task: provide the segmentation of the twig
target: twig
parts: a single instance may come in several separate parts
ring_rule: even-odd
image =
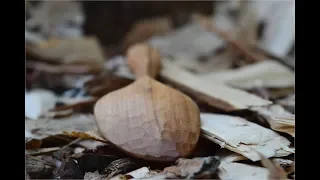
[[[207,30],[215,33],[230,44],[235,48],[241,53],[247,57],[249,58],[250,62],[258,62],[263,60],[262,58],[258,56],[254,53],[250,51],[247,47],[238,41],[231,38],[229,34],[220,30],[213,25],[208,19],[202,16],[198,15],[194,15],[194,18],[199,21],[200,24]]]

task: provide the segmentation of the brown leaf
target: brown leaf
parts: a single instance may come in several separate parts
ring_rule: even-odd
[[[31,137],[27,138],[26,136],[25,141],[26,145],[26,149],[33,149],[40,148],[42,144],[42,141],[37,139],[29,138]]]
[[[104,138],[102,136],[99,132],[98,130],[92,130],[90,131],[83,132],[75,131],[64,131],[63,133],[68,136],[77,138],[88,139],[94,140],[106,143],[109,142]]]

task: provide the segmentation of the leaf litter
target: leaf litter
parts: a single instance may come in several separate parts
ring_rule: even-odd
[[[115,49],[115,53],[104,52],[109,48],[99,33],[88,36],[84,35],[85,30],[84,19],[89,22],[93,19],[87,12],[88,5],[81,2],[43,2],[38,5],[28,2],[26,13],[30,16],[26,21],[26,74],[25,113],[26,179],[48,178],[69,179],[194,179],[202,178],[227,179],[285,179],[294,177],[294,157],[295,149],[289,136],[284,137],[286,133],[295,138],[294,59],[289,58],[289,50],[294,44],[294,22],[293,18],[294,2],[263,2],[229,1],[217,2],[211,7],[216,11],[210,16],[195,11],[179,14],[181,10],[175,10],[184,23],[177,25],[175,17],[167,14],[153,18],[147,17],[137,20],[126,30]],[[132,44],[145,42],[158,49],[161,55],[162,68],[157,80],[190,96],[199,105],[201,121],[201,135],[198,145],[191,155],[178,158],[175,162],[146,161],[124,152],[99,132],[93,114],[93,108],[97,100],[104,95],[120,89],[134,82],[136,78],[128,64],[125,52]],[[262,21],[267,22],[260,33],[258,29]],[[269,126],[262,125],[260,119],[265,120]],[[246,113],[251,113],[252,118],[248,119]],[[268,9],[273,9],[275,13],[270,14]],[[281,13],[281,18],[274,18]],[[61,17],[64,11],[69,12]],[[205,139],[208,143],[200,143]]]

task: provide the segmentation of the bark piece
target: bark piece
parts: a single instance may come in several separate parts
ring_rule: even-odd
[[[264,61],[242,67],[237,69],[217,72],[210,73],[199,76],[206,80],[215,83],[223,83],[229,85],[233,87],[244,89],[263,88],[280,88],[293,87],[295,84],[294,80],[295,80],[294,72],[290,69],[279,63],[275,61],[269,60],[264,60]]]
[[[291,135],[291,136],[295,137],[295,115],[292,114],[284,109],[282,106],[278,105],[272,105],[268,107],[253,107],[252,110],[256,112],[267,120],[273,130],[286,133]]]
[[[210,104],[210,105],[226,111],[231,111],[235,110],[246,109],[252,106],[262,106],[272,104],[272,102],[263,99],[259,97],[241,90],[235,89],[221,84],[215,83],[216,84],[203,80],[197,76],[187,72],[180,68],[170,63],[163,61],[163,67],[161,72],[161,76],[173,83],[181,86],[186,88],[189,92],[205,101]]]
[[[201,113],[201,123],[202,135],[212,141],[232,151],[240,154],[244,156],[253,161],[257,161],[262,158],[255,152],[257,151],[267,158],[273,157],[284,156],[294,153],[293,149],[289,148],[290,141],[273,131],[239,117],[224,115],[204,113]]]
[[[190,159],[186,159],[182,158],[178,159],[176,163],[178,165],[174,166],[171,166],[164,169],[162,173],[166,174],[166,178],[182,178],[191,179],[208,178],[212,178],[216,171],[216,170],[220,164],[220,162],[218,158],[213,156],[212,157],[196,158]]]

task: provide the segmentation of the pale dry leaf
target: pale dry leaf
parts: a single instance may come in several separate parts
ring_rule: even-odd
[[[43,60],[50,61],[67,65],[87,65],[91,68],[90,71],[95,72],[100,72],[103,67],[104,56],[100,47],[98,40],[94,37],[82,37],[84,38],[68,39],[50,39],[44,42],[39,45],[29,45],[27,44],[26,48],[26,52]]]
[[[294,72],[290,69],[283,65],[275,61],[271,60],[266,60],[261,62],[260,62],[249,65],[236,69],[217,72],[210,73],[201,75],[198,75],[202,78],[211,82],[219,83],[223,83],[229,85],[233,87],[244,89],[263,88],[280,88],[293,87],[295,84],[295,79]]]
[[[290,141],[271,130],[263,127],[257,124],[250,122],[243,118],[239,117],[226,115],[206,113],[201,113],[201,128],[203,132],[202,135],[212,141],[218,144],[223,148],[226,148],[232,151],[240,154],[244,156],[253,161],[257,161],[261,159],[255,151],[259,152],[268,158],[273,157],[277,157],[283,155],[288,155],[294,153],[293,149],[289,147]]]
[[[36,139],[43,139],[50,136],[61,135],[64,131],[69,132],[76,131],[81,132],[85,132],[90,130],[96,128],[96,126],[93,115],[91,114],[74,114],[71,116],[59,119],[56,119],[46,118],[33,121],[26,120],[25,123],[25,129],[30,132],[34,137]]]
[[[292,114],[284,109],[281,105],[275,105],[277,104],[265,107],[252,107],[251,110],[256,112],[267,120],[273,130],[286,133],[291,135],[291,136],[295,137],[295,115]]]
[[[235,110],[246,109],[252,106],[262,106],[272,104],[272,102],[261,98],[247,92],[229,87],[222,84],[216,83],[212,83],[188,72],[178,67],[171,63],[166,60],[162,60],[162,67],[161,76],[169,81],[186,88],[191,92],[200,96],[206,96],[203,99],[211,105],[224,110],[229,111]]]
[[[256,166],[239,163],[223,163],[219,168],[218,175],[221,180],[269,180],[268,175],[269,177],[269,173],[268,169]]]
[[[67,135],[71,137],[80,138],[84,139],[100,141],[100,142],[107,143],[108,141],[104,138],[103,137],[97,129],[96,127],[95,130],[90,130],[85,132],[81,131],[63,131],[64,135]]]
[[[37,120],[46,113],[50,110],[54,108],[56,104],[57,100],[57,96],[52,91],[41,89],[35,89],[31,91],[26,93],[25,98],[25,117],[32,120]]]

